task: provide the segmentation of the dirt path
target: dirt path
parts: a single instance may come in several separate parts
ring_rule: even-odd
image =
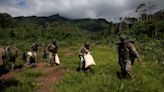
[[[15,72],[11,72],[4,74],[0,76],[0,80],[9,80],[15,78],[16,74]]]
[[[40,77],[36,78],[36,81],[42,86],[38,86],[38,89],[35,90],[35,92],[53,92],[53,86],[55,82],[61,78],[64,74],[64,73],[57,69],[59,68],[57,68],[58,66],[54,68],[55,67],[49,67],[48,68],[47,63],[43,62],[39,62],[35,68],[32,69],[37,70],[38,70],[42,71],[44,75]],[[18,73],[18,71],[21,71],[22,69],[18,70],[15,70],[11,72],[4,74],[3,73],[0,77],[0,80],[7,81],[12,80],[10,79],[15,79]]]
[[[35,91],[38,92],[53,92],[53,86],[55,82],[61,78],[61,75],[62,77],[64,73],[60,71],[56,68],[52,67],[48,67],[47,64],[48,63],[41,62],[37,64],[37,68],[35,69],[38,69],[44,72],[44,76],[40,77],[36,79],[39,83],[41,86]]]

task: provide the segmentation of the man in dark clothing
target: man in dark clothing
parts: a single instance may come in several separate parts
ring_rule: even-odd
[[[121,68],[121,76],[124,77],[127,75],[131,78],[132,78],[133,80],[134,76],[132,72],[132,67],[131,54],[135,55],[137,59],[138,58],[140,61],[139,56],[139,55],[136,49],[133,44],[129,41],[128,40],[126,37],[127,36],[121,35],[120,38],[120,42],[118,44],[118,52],[119,64]]]

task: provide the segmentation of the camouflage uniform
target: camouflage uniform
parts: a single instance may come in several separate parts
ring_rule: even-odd
[[[126,74],[131,78],[135,77],[134,76],[132,72],[132,62],[130,56],[131,58],[131,53],[133,53],[138,59],[139,57],[139,55],[133,44],[129,42],[125,36],[121,36],[120,39],[121,40],[119,44],[118,45],[118,52],[119,60],[119,64],[121,68],[121,73],[122,77],[126,76]]]
[[[14,46],[13,46],[10,44],[8,44],[8,45],[4,47],[4,55],[3,59],[4,63],[5,64],[9,62],[13,63],[12,64],[11,67],[13,71],[14,68],[16,59],[18,55],[18,49]]]
[[[85,70],[85,63],[84,56],[85,52],[86,54],[90,52],[91,51],[89,43],[85,43],[84,47],[81,47],[79,51],[79,55],[80,63],[80,68],[79,66],[80,70]]]
[[[48,51],[49,55],[48,59],[49,57],[49,63],[48,61],[49,65],[50,66],[55,63],[56,65],[55,61],[55,57],[57,53],[58,47],[56,43],[56,41],[53,42],[47,45],[46,50],[47,51]]]

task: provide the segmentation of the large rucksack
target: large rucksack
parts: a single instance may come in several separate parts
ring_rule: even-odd
[[[130,50],[129,55],[132,65],[134,64],[135,60],[137,57],[136,53],[132,51],[131,52]],[[130,43],[134,45],[135,43],[135,41],[133,40],[129,40],[129,44]]]

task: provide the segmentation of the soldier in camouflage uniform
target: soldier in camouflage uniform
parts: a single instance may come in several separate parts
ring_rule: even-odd
[[[125,77],[127,75],[131,78],[132,78],[133,80],[134,76],[132,72],[132,62],[130,57],[132,53],[133,55],[134,53],[135,57],[137,57],[140,61],[139,56],[139,55],[136,49],[133,44],[129,41],[128,40],[126,37],[127,36],[121,35],[120,36],[120,42],[118,44],[118,52],[119,64],[121,68],[121,77]]]
[[[45,49],[45,51],[48,51],[49,55],[48,59],[49,57],[49,63],[48,61],[50,67],[51,66],[54,64],[58,65],[59,64],[55,63],[55,57],[57,53],[58,49],[58,47],[56,43],[56,40],[53,40],[52,43],[48,44]]]
[[[90,46],[89,42],[86,42],[84,45],[84,47],[81,47],[79,51],[79,56],[80,62],[80,66],[78,70],[82,71],[83,70],[88,70],[86,69],[85,68],[85,63],[84,56],[85,52],[86,54],[90,52],[91,52]]]
[[[11,62],[11,69],[14,70],[15,62],[18,55],[18,49],[13,45],[11,44],[13,43],[11,43],[7,44],[4,48],[4,53],[3,58],[4,64],[8,64],[6,63]]]

